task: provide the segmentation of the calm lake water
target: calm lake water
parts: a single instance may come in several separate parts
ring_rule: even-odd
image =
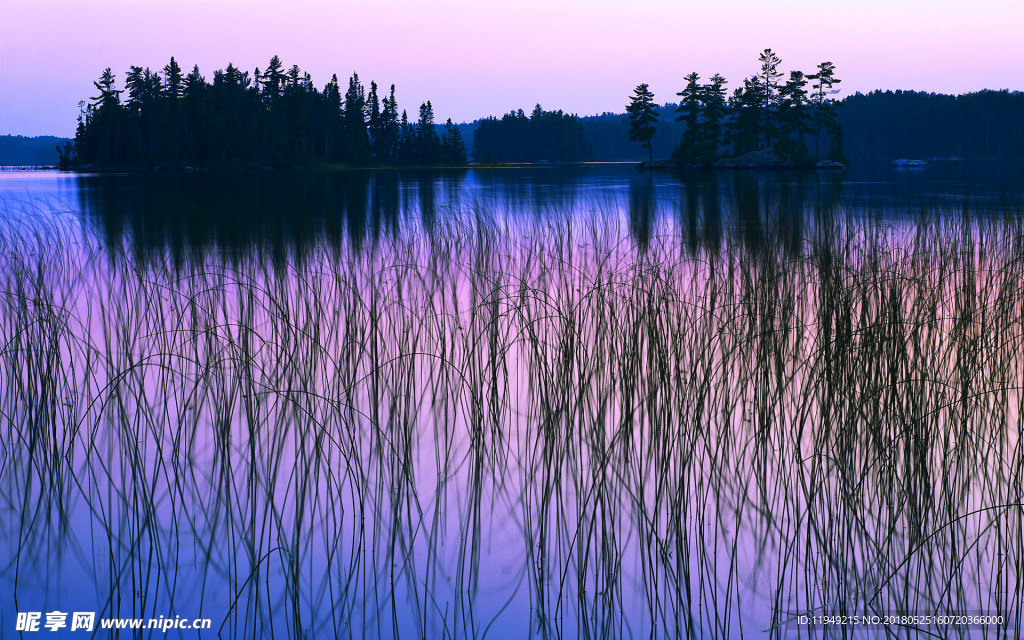
[[[213,619],[201,637],[503,638],[800,637],[1019,637],[1024,573],[1024,452],[1020,440],[1024,379],[1024,167],[1019,163],[945,159],[924,170],[896,170],[871,162],[848,172],[644,174],[624,165],[457,170],[92,176],[43,172],[0,172],[0,637],[14,636],[17,612],[90,611],[102,617]],[[941,616],[858,629],[800,622],[800,615]],[[197,637],[197,631],[141,631],[143,637]]]

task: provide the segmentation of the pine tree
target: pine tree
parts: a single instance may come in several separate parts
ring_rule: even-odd
[[[278,161],[295,162],[305,156],[305,149],[308,145],[306,133],[307,126],[305,108],[305,96],[308,90],[305,84],[305,77],[298,65],[293,65],[286,74],[279,109],[280,113],[275,113],[276,137],[279,141],[277,146],[278,156],[274,159]]]
[[[701,98],[704,114],[699,144],[699,155],[701,163],[707,165],[713,164],[717,158],[720,148],[723,143],[724,127],[724,122],[727,113],[726,90],[726,79],[717,73],[710,78],[709,83],[701,86]]]
[[[92,145],[95,149],[95,159],[101,163],[121,162],[122,158],[121,147],[121,135],[122,123],[120,99],[121,90],[115,88],[116,78],[109,66],[104,71],[99,79],[93,83],[100,95],[93,96],[86,120],[87,129],[91,128],[95,135]]]
[[[162,98],[158,114],[158,136],[162,139],[160,156],[168,161],[174,166],[180,165],[183,148],[183,139],[186,134],[184,116],[180,102],[184,94],[184,74],[173,56],[163,69],[164,75],[164,85],[161,92],[156,98]]]
[[[290,91],[293,93],[300,85],[302,74],[301,70],[297,65],[293,65],[289,70],[287,74],[287,83],[285,87],[285,93]]]
[[[283,63],[276,54],[270,60],[267,67],[262,76],[258,79],[257,84],[262,84],[262,89],[261,94],[265,103],[270,104],[274,102],[281,95],[284,76],[283,69]]]
[[[649,160],[653,163],[653,154],[651,140],[655,134],[658,117],[658,110],[653,101],[654,97],[647,84],[643,83],[634,88],[634,94],[626,108],[630,123],[629,139],[640,143],[642,148],[646,148],[649,153]]]
[[[374,160],[379,161],[381,157],[382,119],[381,107],[377,89],[377,84],[371,80],[370,89],[367,100],[367,115],[368,127],[371,155]]]
[[[193,69],[185,79],[184,97],[188,98],[200,96],[204,91],[206,87],[206,80],[202,75],[198,65],[194,65]]]
[[[341,120],[341,96],[339,83],[336,73],[325,87],[322,96],[322,102],[321,119],[324,139],[323,144],[323,154],[325,159],[335,161],[338,157],[342,127]]]
[[[779,133],[776,147],[780,152],[793,158],[800,162],[806,162],[807,150],[803,137],[808,133],[807,116],[807,93],[806,88],[807,80],[802,71],[792,71],[788,80],[779,90],[779,107],[778,111]]]
[[[686,163],[692,163],[697,160],[699,153],[699,146],[702,135],[701,126],[702,98],[703,91],[699,82],[700,77],[695,71],[683,78],[687,81],[686,87],[675,95],[682,97],[676,111],[676,120],[685,123],[686,128],[678,145],[673,153],[674,157]]]
[[[384,99],[381,115],[381,140],[378,146],[378,152],[381,160],[387,162],[395,161],[398,157],[398,148],[400,137],[400,129],[397,110],[397,101],[395,97],[395,86],[393,83],[390,87],[390,95]]]
[[[396,154],[396,158],[399,162],[406,163],[410,163],[415,160],[416,148],[416,133],[415,128],[409,121],[406,110],[403,109],[399,125],[399,139]]]
[[[128,95],[126,105],[129,111],[137,114],[141,110],[142,106],[146,99],[146,94],[148,87],[148,83],[144,81],[143,71],[142,67],[132,65],[126,75],[125,84]]]
[[[183,106],[185,123],[185,150],[184,159],[189,162],[197,163],[207,160],[207,154],[206,146],[209,134],[206,129],[208,120],[206,100],[207,83],[200,71],[198,65],[194,65],[193,69],[186,77],[184,81]]]
[[[164,95],[172,101],[176,101],[182,97],[184,93],[184,80],[182,71],[180,67],[173,56],[163,70],[165,80]]]
[[[435,127],[433,110],[430,101],[420,105],[419,118],[416,127],[416,138],[417,160],[422,163],[426,164],[437,163],[440,159],[440,142]]]
[[[761,116],[763,120],[762,131],[764,148],[770,147],[772,142],[777,136],[777,128],[773,115],[778,103],[779,81],[783,74],[778,68],[782,61],[769,47],[760,54],[761,69],[758,78],[761,90],[762,108]]]
[[[813,81],[810,101],[813,111],[813,121],[815,129],[815,156],[821,158],[821,141],[823,132],[830,132],[833,138],[832,149],[832,157],[837,160],[842,160],[842,135],[832,96],[839,92],[832,87],[842,81],[835,77],[835,68],[833,63],[828,60],[817,65],[817,73],[807,76],[807,80]]]
[[[758,149],[762,130],[762,114],[764,107],[764,90],[757,76],[744,79],[742,87],[737,87],[729,101],[729,106],[732,113],[729,125],[729,134],[732,140],[733,154],[737,156]]]
[[[461,165],[466,163],[467,159],[467,154],[464,140],[458,128],[453,123],[449,117],[445,123],[444,134],[442,140],[442,159],[445,163]]]
[[[343,111],[345,134],[347,141],[347,153],[349,160],[358,164],[365,164],[370,158],[369,140],[365,118],[365,92],[357,73],[353,73],[349,81],[349,85],[345,95]]]

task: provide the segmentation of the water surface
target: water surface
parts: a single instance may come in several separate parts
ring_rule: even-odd
[[[872,630],[875,635],[1003,637],[1019,635],[1022,554],[1020,413],[1022,316],[1021,176],[1013,164],[947,161],[915,173],[870,166],[850,172],[643,174],[622,165],[486,170],[140,175],[0,174],[0,431],[6,460],[0,472],[0,606],[7,635],[17,611],[92,610],[103,616],[214,618],[212,637],[831,637],[837,631],[797,625],[799,614],[980,613],[1003,616],[1004,626]]]

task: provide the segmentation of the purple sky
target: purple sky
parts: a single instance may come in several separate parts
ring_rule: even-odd
[[[835,62],[843,94],[880,88],[905,88],[954,93],[989,88],[1024,89],[1023,43],[1024,3],[1020,0],[861,0],[855,1],[813,0],[726,0],[694,2],[678,0],[416,0],[0,0],[0,133],[72,135],[79,101],[95,94],[92,81],[109,65],[122,83],[128,65],[162,67],[173,54],[186,70],[196,63],[207,77],[230,61],[246,70],[264,66],[273,53],[309,72],[320,87],[336,72],[343,80],[356,70],[365,83],[396,84],[399,106],[415,113],[420,102],[430,98],[438,118],[462,121],[540,104],[582,114],[622,110],[634,85],[648,81],[659,102],[674,100],[685,74],[695,69],[705,77],[720,71],[732,87],[756,70],[758,52],[770,46],[782,57],[784,69],[810,70],[825,58]]]

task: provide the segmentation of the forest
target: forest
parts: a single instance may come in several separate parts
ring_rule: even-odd
[[[834,97],[838,83],[833,62],[822,62],[812,74],[792,70],[787,77],[780,69],[783,60],[769,48],[760,55],[761,69],[728,94],[726,78],[716,73],[704,83],[696,72],[685,76],[678,103],[656,104],[647,84],[639,85],[624,114],[607,113],[582,118],[559,111],[544,111],[538,103],[528,117],[521,108],[498,118],[490,117],[474,122],[463,136],[471,138],[474,162],[601,161],[643,159],[629,141],[640,142],[648,159],[669,157],[680,166],[708,166],[755,151],[770,150],[792,166],[812,165],[823,159],[838,161],[844,160],[842,131]]]
[[[58,154],[55,149],[64,145],[68,140],[64,138],[49,136],[30,137],[18,135],[0,135],[0,165],[39,166],[56,165],[58,161]]]
[[[132,65],[126,75],[123,89],[118,88],[115,74],[108,67],[94,84],[98,94],[83,102],[74,141],[62,149],[61,165],[66,168],[85,167],[108,168],[126,167],[167,168],[225,166],[290,166],[315,163],[336,163],[349,166],[465,164],[467,148],[458,129],[449,119],[443,127],[437,127],[431,101],[421,104],[415,122],[398,105],[393,84],[385,94],[371,81],[368,92],[356,73],[350,77],[344,92],[335,74],[321,91],[315,87],[310,77],[297,66],[287,69],[275,55],[263,71],[245,72],[231,64],[213,74],[212,81],[207,81],[196,66],[186,75],[173,57],[160,72]]]
[[[837,101],[835,107],[842,133],[842,150],[850,162],[879,161],[903,157],[922,158],[958,156],[973,157],[1024,157],[1024,92],[1004,90],[985,90],[957,95],[906,90],[855,93]],[[580,116],[579,121],[593,161],[641,161],[648,157],[647,151],[628,138],[630,123],[627,113],[606,112],[601,114]],[[682,139],[687,124],[676,119],[679,102],[658,104],[659,121],[652,142],[654,158],[670,158]],[[475,131],[481,121],[458,125],[467,141],[475,141]],[[473,153],[474,161],[483,161],[487,158]]]
[[[840,104],[839,111],[847,154],[853,159],[915,157],[922,158],[957,156],[980,157],[1024,157],[1024,91],[989,90],[953,95],[900,90],[896,91],[875,91],[865,94],[858,93],[848,97]]]

